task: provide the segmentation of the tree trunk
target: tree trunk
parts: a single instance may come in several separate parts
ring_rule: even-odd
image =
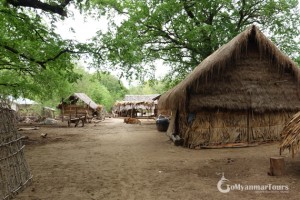
[[[274,176],[280,176],[285,174],[285,164],[284,157],[271,157],[270,160],[270,170],[269,175]]]

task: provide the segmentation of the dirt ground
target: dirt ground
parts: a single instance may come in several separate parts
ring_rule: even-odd
[[[287,175],[280,177],[268,176],[269,158],[278,155],[278,143],[260,145],[256,147],[217,149],[193,150],[175,146],[165,134],[156,130],[154,120],[143,120],[141,125],[124,124],[122,119],[109,118],[97,124],[88,124],[83,127],[67,127],[66,123],[61,126],[41,126],[39,130],[21,131],[24,135],[30,137],[25,142],[25,154],[33,176],[33,183],[17,196],[17,200],[65,200],[136,199],[146,200],[151,199],[272,199],[299,199],[300,187],[300,158],[291,159],[287,151],[284,155],[287,169]],[[228,193],[222,193],[216,188],[222,173],[229,182],[225,183],[230,185],[239,184],[243,186],[252,185],[282,185],[287,186],[288,190],[266,190],[254,191],[249,189],[244,191],[231,189]],[[43,133],[48,133],[46,138],[39,137]],[[223,184],[222,188],[227,189]]]

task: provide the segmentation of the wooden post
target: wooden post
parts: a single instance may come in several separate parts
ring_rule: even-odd
[[[250,112],[248,108],[247,111],[247,142],[250,143]]]
[[[131,105],[131,112],[130,116],[132,119],[133,115],[133,107],[134,107],[132,103]]]
[[[62,117],[61,115],[62,119],[62,122],[64,122],[64,106],[63,101],[64,99],[62,97],[61,103],[62,107],[61,112]]]
[[[280,176],[285,174],[285,164],[284,157],[271,157],[270,160],[270,170],[269,175],[274,176]]]

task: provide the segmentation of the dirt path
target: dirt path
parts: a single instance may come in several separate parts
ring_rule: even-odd
[[[124,124],[122,119],[108,119],[96,125],[90,124],[84,127],[73,128],[63,127],[43,127],[37,131],[24,131],[23,134],[29,137],[26,148],[26,157],[34,177],[33,184],[16,197],[21,200],[37,200],[41,199],[58,200],[117,199],[229,199],[297,199],[300,191],[300,158],[292,160],[286,157],[288,175],[281,177],[271,177],[267,175],[269,164],[269,157],[278,155],[278,144],[269,144],[248,148],[200,150],[192,150],[174,146],[164,134],[156,131],[154,122],[144,120],[141,125],[132,125]],[[230,184],[255,185],[273,184],[278,185],[286,185],[290,188],[286,194],[273,191],[268,191],[264,193],[259,193],[252,191],[231,191],[225,194],[218,191],[217,184],[223,171]],[[40,133],[48,133],[46,140],[40,137]]]

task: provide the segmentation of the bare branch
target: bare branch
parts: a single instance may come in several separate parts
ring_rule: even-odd
[[[9,45],[1,45],[0,43],[0,47],[2,47],[11,52],[31,62],[35,63],[39,65],[44,69],[46,69],[46,63],[51,62],[49,61],[54,61],[64,54],[67,53],[78,54],[82,54],[89,53],[91,52],[85,51],[75,51],[67,49],[64,49],[59,52],[54,56],[43,61],[39,61],[34,58],[31,57],[24,54],[13,48],[8,46]]]
[[[54,4],[56,3],[51,4],[45,3],[38,0],[6,0],[8,4],[10,4],[16,7],[29,7],[37,9],[40,9],[44,11],[58,14],[62,16],[67,16],[67,12],[65,11],[65,7],[73,0],[63,0],[61,4]]]
[[[12,84],[4,83],[0,83],[0,86],[11,87],[19,87],[19,84],[14,84],[16,83]]]

